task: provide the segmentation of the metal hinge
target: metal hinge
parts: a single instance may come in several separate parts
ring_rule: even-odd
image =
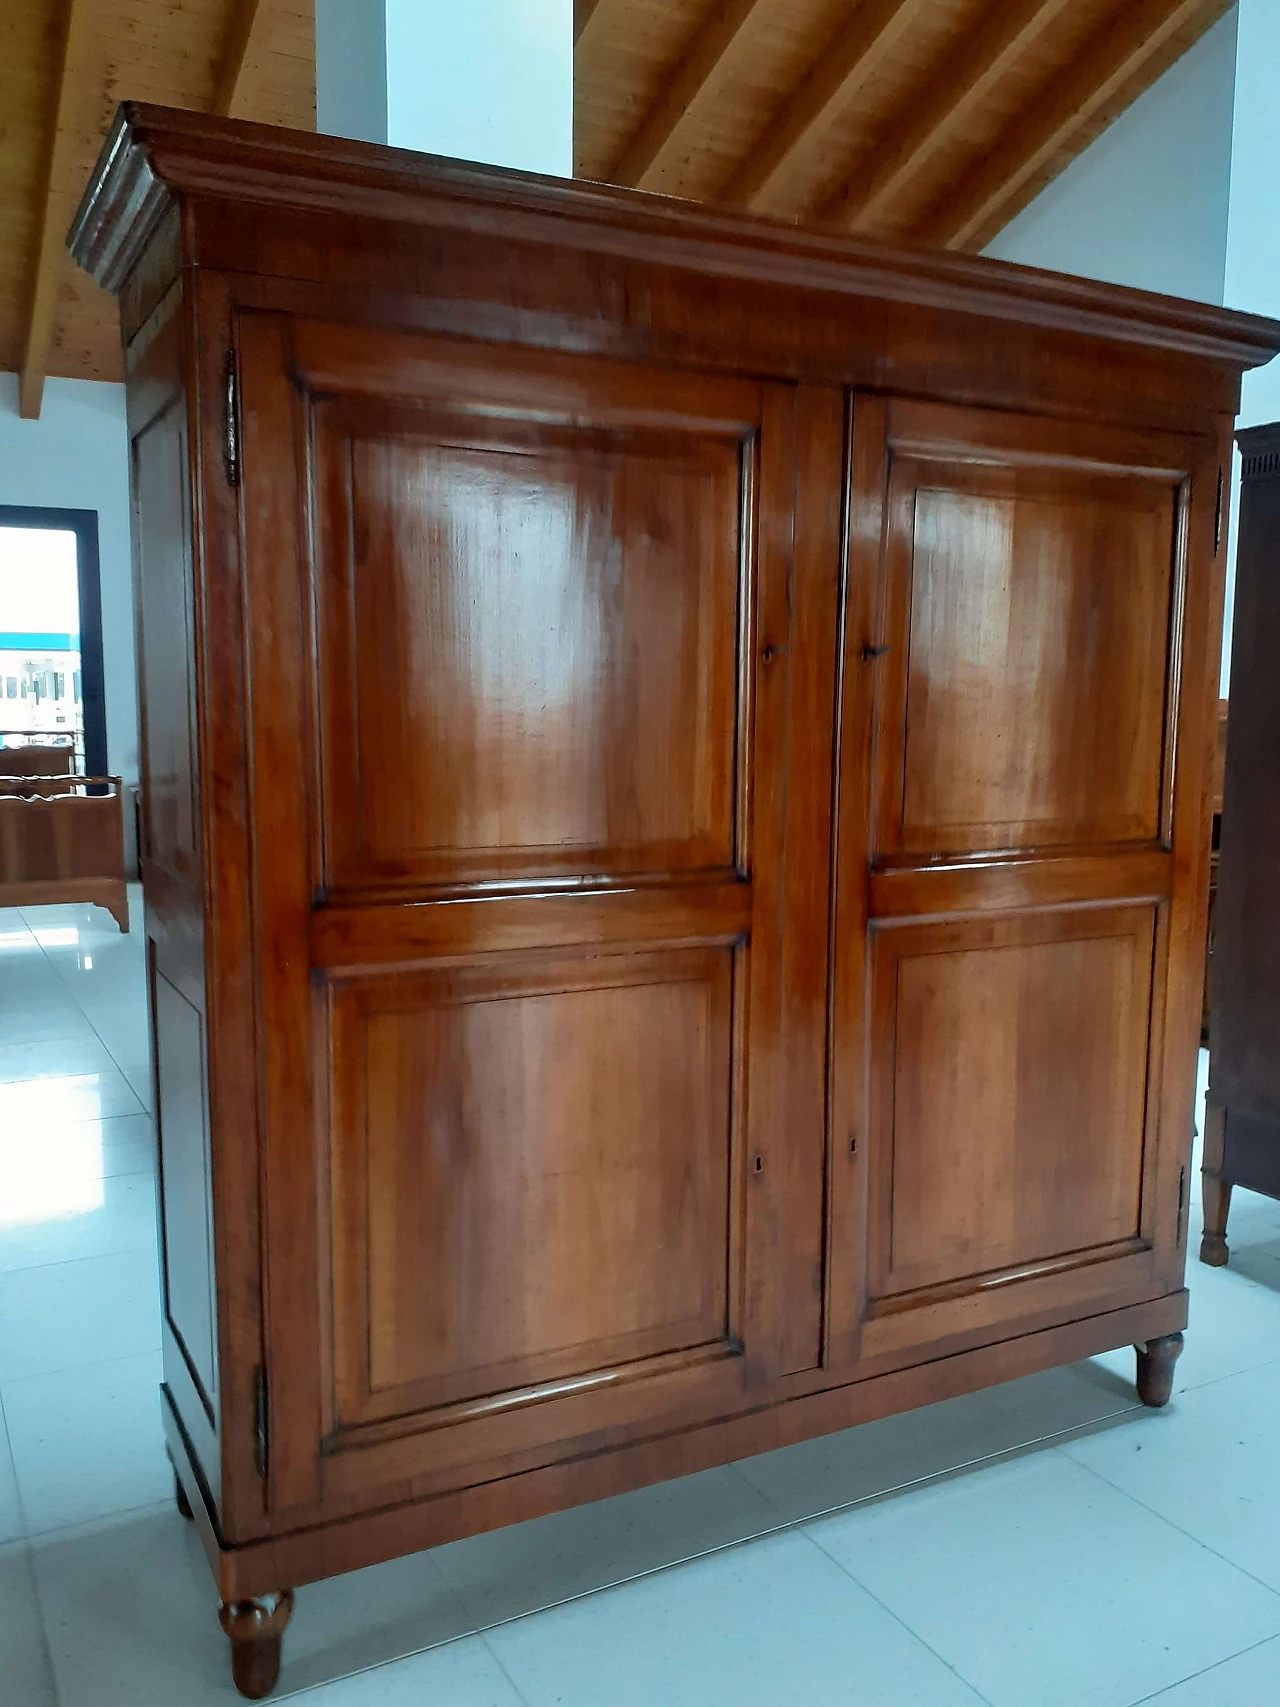
[[[238,486],[240,478],[240,452],[238,378],[234,352],[229,350],[226,357],[223,400],[224,410],[224,459],[227,482],[233,487]]]
[[[255,1370],[254,1439],[255,1464],[260,1477],[266,1480],[268,1460],[268,1403],[266,1370],[264,1365],[259,1364]]]
[[[1225,486],[1223,469],[1221,465],[1218,470],[1215,521],[1214,544],[1214,551],[1215,557],[1221,544],[1223,525],[1224,501],[1224,490]]]
[[[1181,1245],[1186,1203],[1186,1168],[1184,1165],[1180,1171],[1177,1223],[1175,1245]]]

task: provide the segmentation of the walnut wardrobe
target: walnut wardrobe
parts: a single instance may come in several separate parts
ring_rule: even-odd
[[[1277,324],[972,258],[899,251],[709,208],[148,107],[123,108],[77,217],[72,252],[120,300],[127,362],[144,732],[146,933],[157,1071],[167,1443],[214,1568],[239,1688],[270,1690],[294,1588],[306,1581],[1134,1342],[1146,1402],[1165,1402],[1188,1308],[1183,1276],[1223,579],[1221,487],[1242,371],[1280,348]]]

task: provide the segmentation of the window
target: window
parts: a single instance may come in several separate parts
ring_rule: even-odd
[[[0,505],[0,746],[21,745],[56,735],[60,741],[74,740],[77,769],[91,775],[108,774],[102,657],[97,512]]]

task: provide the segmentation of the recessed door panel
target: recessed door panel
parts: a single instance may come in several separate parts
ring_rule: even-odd
[[[697,427],[593,426],[525,417],[527,404],[476,416],[433,406],[398,410],[324,402],[316,410],[320,560],[316,593],[325,745],[325,862],[328,881],[338,887],[544,874],[730,869],[735,859],[735,769],[743,555],[754,453],[750,435]]]
[[[335,1427],[522,1390],[533,1403],[547,1383],[600,1379],[617,1366],[683,1352],[689,1361],[725,1353],[729,1339],[732,949],[548,960],[356,982],[336,989],[332,1145],[339,1409]]]
[[[891,462],[886,567],[888,604],[900,626],[880,682],[888,738],[880,744],[878,852],[911,854],[1117,843],[1159,838],[1165,801],[1166,730],[1169,726],[1179,483],[1169,473],[1139,474],[1122,467],[1091,467],[1083,455],[1023,459],[1012,444],[1005,456],[969,461],[972,446],[914,445],[909,438]]]
[[[868,1161],[873,1205],[871,1299],[934,1287],[1138,1238],[1140,1225],[1147,1049],[1151,1002],[1154,908],[1061,917],[930,925],[878,932],[873,941],[874,1014],[873,1125]]]

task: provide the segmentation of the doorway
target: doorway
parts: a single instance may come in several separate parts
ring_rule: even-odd
[[[69,747],[75,757],[65,768],[91,777],[108,775],[97,511],[0,504],[0,748]]]

